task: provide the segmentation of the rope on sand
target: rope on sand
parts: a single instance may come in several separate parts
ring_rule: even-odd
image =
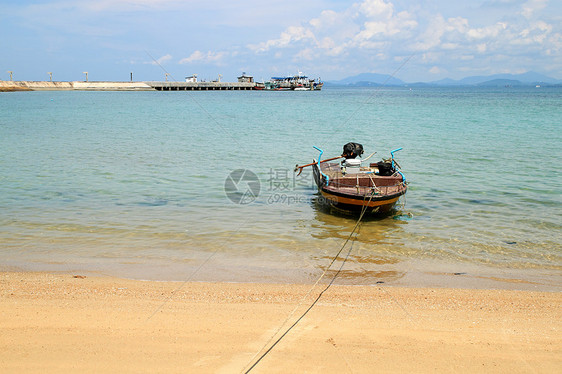
[[[272,336],[258,352],[253,356],[248,365],[243,370],[242,373],[246,374],[256,367],[256,366],[267,354],[271,352],[276,345],[301,321],[316,304],[333,283],[341,271],[349,256],[353,247],[353,245],[359,233],[358,229],[362,219],[367,210],[368,206],[374,195],[372,192],[367,203],[365,203],[366,194],[364,197],[364,203],[359,217],[353,229],[342,246],[321,275],[314,284]],[[285,324],[290,320],[312,291],[339,257],[341,253],[351,239],[354,233],[356,234],[348,251],[340,266],[326,287],[322,290],[311,304],[292,325],[288,327],[282,335],[274,342],[270,345],[271,341],[277,336]],[[270,347],[260,355],[261,352],[268,346]],[[261,356],[256,360],[257,355]]]

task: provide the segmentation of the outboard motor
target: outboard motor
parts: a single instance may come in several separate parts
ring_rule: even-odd
[[[375,164],[371,164],[371,166],[375,165],[375,166],[378,170],[377,174],[381,176],[392,176],[395,171],[392,166],[392,162],[386,162],[382,161]]]
[[[343,146],[343,150],[342,157],[344,157],[347,159],[354,159],[358,156],[361,156],[363,153],[363,147],[360,143],[349,142]]]
[[[360,173],[361,161],[360,159],[355,157],[361,156],[364,153],[362,144],[350,142],[343,146],[343,151],[342,156],[346,158],[342,163],[342,172],[345,174],[355,174]]]

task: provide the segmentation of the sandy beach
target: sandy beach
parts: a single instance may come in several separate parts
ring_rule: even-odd
[[[2,272],[0,276],[0,366],[4,373],[47,372],[106,372],[137,373],[141,372],[244,373],[257,359],[312,303],[325,286],[264,284],[152,282],[69,274]],[[250,372],[259,373],[478,372],[556,372],[562,365],[562,297],[560,293],[500,290],[440,289],[376,286],[334,286],[328,289],[312,309]]]

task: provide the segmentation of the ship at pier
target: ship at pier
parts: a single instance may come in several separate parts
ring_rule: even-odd
[[[261,83],[256,83],[255,89],[262,90],[277,90],[312,91],[317,91],[321,90],[323,86],[323,82],[318,77],[318,80],[310,78],[306,76],[299,72],[299,74],[293,76],[277,77],[273,77],[268,81]]]

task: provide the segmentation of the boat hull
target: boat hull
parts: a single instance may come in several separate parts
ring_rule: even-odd
[[[314,178],[322,198],[317,201],[340,210],[350,212],[359,212],[364,211],[368,214],[385,214],[391,212],[399,200],[400,197],[406,193],[407,187],[401,174],[389,176],[380,176],[364,174],[347,175],[347,177],[334,171],[339,169],[339,165],[335,164],[323,164],[321,171],[317,164],[313,166]],[[326,176],[323,172],[328,173],[328,183],[326,182]]]
[[[363,210],[364,208],[370,213],[388,213],[394,208],[401,195],[393,197],[387,197],[379,198],[348,196],[335,194],[326,190],[320,189],[320,192],[322,196],[322,201],[332,206],[342,210],[353,212]]]

